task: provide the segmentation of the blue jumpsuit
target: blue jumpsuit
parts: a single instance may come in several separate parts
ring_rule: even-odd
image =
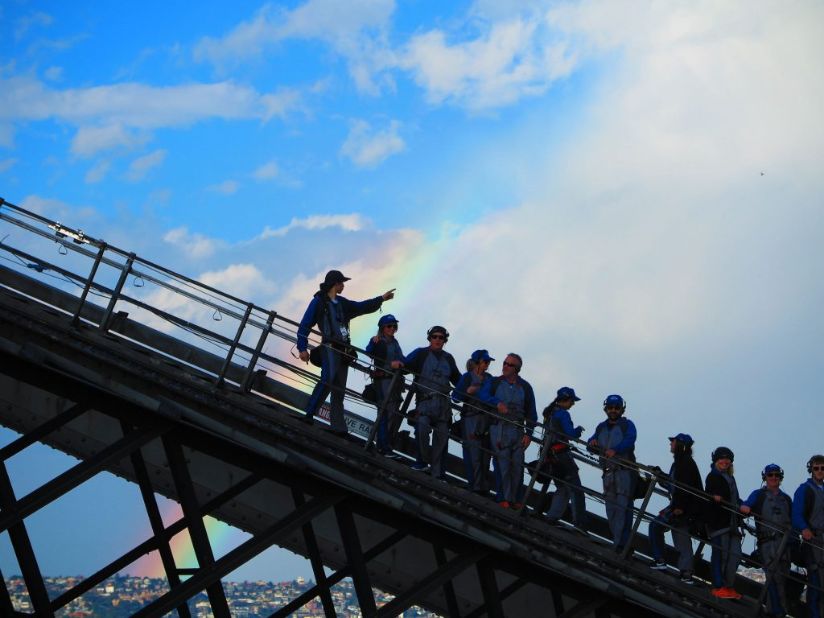
[[[822,602],[824,596],[821,591],[824,586],[824,543],[824,485],[819,485],[811,478],[797,488],[793,498],[792,519],[794,528],[800,531],[808,528],[813,534],[813,540],[817,547],[809,543],[802,543],[802,550],[808,577],[807,601],[811,618],[822,618],[824,614],[822,610]]]

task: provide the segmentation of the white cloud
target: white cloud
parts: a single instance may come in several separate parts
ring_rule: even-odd
[[[159,149],[134,160],[129,166],[126,176],[127,179],[133,182],[141,180],[154,168],[162,164],[167,155],[167,150]]]
[[[231,195],[237,192],[240,186],[238,182],[234,180],[229,179],[217,184],[211,185],[206,189],[209,191],[226,195]]]
[[[123,146],[130,147],[147,138],[143,132],[164,127],[181,127],[212,118],[239,120],[248,119],[268,120],[276,116],[282,116],[299,104],[300,97],[288,89],[273,93],[259,93],[252,88],[227,81],[207,84],[196,83],[173,86],[155,87],[138,83],[127,83],[86,88],[59,90],[48,88],[41,82],[29,77],[13,77],[0,80],[0,121],[42,120],[53,118],[81,127],[72,145],[72,151],[86,157],[100,150]]]
[[[164,242],[172,245],[182,250],[189,258],[197,260],[211,257],[222,244],[217,241],[197,233],[191,234],[186,227],[180,227],[168,231],[163,237]]]
[[[0,160],[0,173],[3,173],[11,169],[18,161],[16,158],[8,158]]]
[[[101,159],[94,164],[87,172],[83,180],[88,184],[95,184],[102,181],[107,174],[111,166],[111,162],[107,159]]]
[[[376,92],[372,74],[387,64],[388,51],[385,32],[395,8],[395,0],[352,0],[342,3],[332,0],[309,0],[290,11],[266,4],[249,20],[239,24],[221,38],[205,37],[195,47],[194,54],[195,60],[208,61],[221,68],[251,58],[259,58],[279,42],[290,39],[317,39],[323,41],[348,60],[351,74],[360,88],[365,91]]]
[[[570,74],[575,66],[575,59],[568,51],[566,45],[555,38],[542,16],[533,14],[485,24],[482,32],[473,40],[449,43],[447,33],[441,30],[434,30],[412,37],[401,56],[399,65],[412,73],[414,79],[426,92],[427,99],[434,104],[448,102],[474,110],[496,108],[511,104],[525,97],[544,94],[553,82]]]
[[[354,232],[363,230],[367,226],[367,222],[360,214],[353,214],[343,215],[316,215],[301,219],[299,218],[293,218],[288,225],[276,229],[272,229],[267,226],[259,237],[261,239],[276,237],[283,237],[293,230],[302,229],[313,231],[323,230],[331,228],[337,228],[345,232]]]
[[[150,137],[146,134],[127,130],[122,124],[112,124],[104,126],[89,126],[79,128],[72,141],[71,149],[73,153],[82,157],[89,157],[101,151],[116,149],[130,150],[144,145]]]
[[[272,180],[276,178],[280,175],[280,170],[277,162],[273,160],[266,163],[257,168],[252,174],[255,179],[262,181]]]
[[[388,127],[382,130],[373,130],[369,124],[361,119],[352,122],[351,128],[346,140],[341,148],[341,154],[353,161],[358,167],[371,168],[376,167],[389,157],[405,150],[406,146],[404,140],[397,134],[401,124],[397,121],[391,121]]]

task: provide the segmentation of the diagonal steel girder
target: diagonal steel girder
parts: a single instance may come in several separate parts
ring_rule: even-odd
[[[14,524],[21,522],[27,517],[43,507],[64,495],[104,469],[111,464],[121,459],[142,446],[166,433],[172,427],[167,423],[158,423],[153,426],[142,427],[104,448],[94,456],[81,462],[17,501],[13,511],[0,515],[0,532],[4,531]]]
[[[378,618],[386,618],[398,615],[416,603],[421,598],[452,579],[460,573],[488,555],[489,551],[485,548],[474,550],[458,555],[413,586],[397,596],[390,602],[380,608],[377,612]]]
[[[271,546],[280,538],[289,534],[342,500],[344,496],[337,494],[314,498],[259,534],[246,541],[207,567],[200,568],[192,577],[175,589],[168,592],[134,614],[135,618],[160,615],[173,610],[179,604],[228,574]]]

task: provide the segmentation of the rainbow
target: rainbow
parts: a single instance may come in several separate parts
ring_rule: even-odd
[[[205,516],[204,521],[212,550],[216,559],[248,538],[247,534],[209,516]],[[166,574],[158,551],[154,551],[137,560],[124,570],[122,574],[128,574],[134,576],[156,578],[165,578]],[[176,566],[180,568],[196,568],[198,564],[188,532],[184,530],[173,538],[170,543]],[[167,525],[183,517],[181,506],[177,502],[167,501],[161,508],[161,515],[163,520]],[[147,529],[144,537],[137,542],[141,542],[152,533]]]

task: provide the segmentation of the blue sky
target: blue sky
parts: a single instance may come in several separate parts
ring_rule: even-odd
[[[785,467],[789,486],[801,481],[805,459],[822,448],[818,403],[822,369],[822,245],[823,213],[824,8],[820,2],[619,2],[312,0],[306,2],[164,3],[124,4],[10,1],[0,6],[0,194],[9,200],[257,303],[298,318],[324,272],[336,266],[353,278],[346,292],[356,299],[399,288],[390,310],[402,320],[399,337],[407,351],[422,343],[426,327],[443,322],[453,334],[448,345],[460,360],[481,346],[497,357],[518,350],[543,406],[561,385],[572,384],[583,398],[574,413],[589,430],[602,418],[599,403],[610,391],[623,393],[639,430],[639,458],[665,466],[668,434],[691,432],[702,469],[715,445],[733,447],[741,486],[757,487],[760,468],[774,460]],[[90,572],[103,558],[59,550],[44,513],[32,535],[48,552],[42,568],[49,573]],[[243,576],[282,579],[303,567],[272,555]],[[33,486],[33,467],[49,468],[35,449],[17,462],[17,493]],[[125,522],[137,493],[113,480],[97,479],[114,496],[121,495]],[[0,568],[8,572],[9,545],[2,538]],[[365,317],[355,332],[364,338],[374,325]]]

